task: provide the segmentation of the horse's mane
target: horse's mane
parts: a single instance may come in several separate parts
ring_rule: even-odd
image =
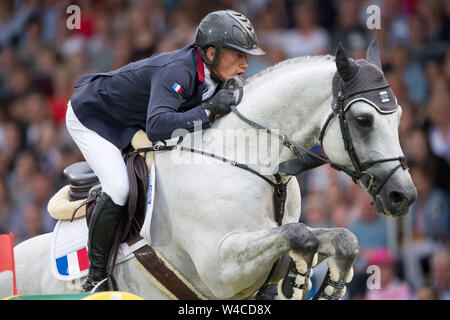
[[[279,72],[285,69],[285,67],[292,67],[289,69],[292,69],[298,65],[305,64],[305,67],[307,67],[328,61],[334,61],[335,56],[328,55],[310,56],[305,56],[288,59],[280,62],[276,64],[257,73],[246,80],[246,84],[250,84],[256,82],[265,78],[270,75],[271,77],[276,75]],[[298,68],[302,68],[299,65]]]

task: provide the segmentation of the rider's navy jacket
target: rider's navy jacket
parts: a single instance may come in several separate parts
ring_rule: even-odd
[[[209,127],[209,120],[205,110],[200,107],[204,86],[204,66],[197,49],[190,45],[172,52],[155,54],[149,58],[130,63],[119,69],[105,73],[96,73],[80,77],[75,84],[75,88],[82,87],[71,96],[71,104],[75,114],[82,124],[112,143],[119,148],[125,148],[130,142],[134,133],[140,129],[144,130],[151,141],[170,139],[172,132],[176,129],[186,129],[193,132],[194,122],[201,121],[203,129]]]

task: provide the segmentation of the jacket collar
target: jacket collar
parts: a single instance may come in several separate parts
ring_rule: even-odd
[[[196,50],[197,60],[197,72],[199,81],[203,83],[205,78],[205,74],[204,65],[198,50],[196,47],[195,52]]]

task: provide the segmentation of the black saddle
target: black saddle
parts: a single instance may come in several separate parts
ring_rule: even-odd
[[[73,201],[87,198],[90,189],[100,183],[98,178],[85,160],[81,162],[77,162],[70,165],[64,169],[63,173],[68,179],[70,184],[69,193],[68,191],[70,201]]]

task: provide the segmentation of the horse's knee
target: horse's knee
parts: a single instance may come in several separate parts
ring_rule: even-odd
[[[338,228],[334,237],[335,248],[336,250],[335,255],[339,258],[349,260],[355,260],[359,253],[359,244],[356,235],[347,229],[343,228]]]
[[[305,255],[315,254],[317,252],[319,245],[319,241],[316,237],[311,230],[301,223],[292,223],[284,225],[284,231],[286,238],[288,242],[288,246],[293,250],[297,250],[301,251]]]

